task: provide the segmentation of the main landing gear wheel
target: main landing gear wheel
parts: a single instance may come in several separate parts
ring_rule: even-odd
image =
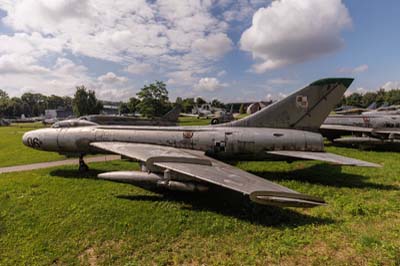
[[[87,172],[89,169],[88,165],[84,162],[83,156],[82,154],[79,158],[79,172]]]
[[[220,121],[216,118],[215,118],[211,120],[211,124],[218,124],[219,122]]]

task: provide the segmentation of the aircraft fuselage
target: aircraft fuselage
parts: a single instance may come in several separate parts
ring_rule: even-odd
[[[186,149],[201,150],[217,157],[233,157],[247,155],[258,158],[266,157],[266,151],[286,150],[309,151],[323,151],[323,140],[321,134],[304,131],[287,129],[259,128],[223,127],[137,127],[90,126],[88,127],[64,128],[52,128],[35,130],[26,133],[23,138],[23,143],[28,146],[42,150],[76,155],[98,153],[98,151],[89,145],[92,142],[116,142],[139,143],[167,146]]]

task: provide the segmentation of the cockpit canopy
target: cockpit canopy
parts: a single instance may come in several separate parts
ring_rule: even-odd
[[[68,120],[60,121],[53,124],[52,127],[53,128],[58,128],[75,127],[81,127],[90,126],[94,126],[99,125],[93,122],[88,121],[84,119],[70,119]]]

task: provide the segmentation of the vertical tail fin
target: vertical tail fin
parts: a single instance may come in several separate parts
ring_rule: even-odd
[[[181,105],[177,104],[176,106],[162,117],[163,120],[166,120],[172,122],[177,122],[181,111]]]
[[[231,107],[229,113],[232,114],[233,114],[233,104],[231,104]]]
[[[219,125],[222,126],[249,127],[262,127],[289,128],[316,131],[342,97],[344,93],[353,81],[351,78],[328,78],[315,81],[306,87],[295,92],[282,100],[274,103],[248,117],[230,123]]]

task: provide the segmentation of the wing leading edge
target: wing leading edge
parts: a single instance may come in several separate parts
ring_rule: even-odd
[[[156,145],[113,142],[95,142],[90,145],[101,150],[118,154],[143,162],[149,171],[156,170],[168,170],[194,180],[219,186],[242,193],[250,197],[252,201],[262,204],[284,207],[313,207],[326,204],[323,200],[319,198],[301,194],[288,188],[259,177],[204,155],[204,152],[180,149]]]

